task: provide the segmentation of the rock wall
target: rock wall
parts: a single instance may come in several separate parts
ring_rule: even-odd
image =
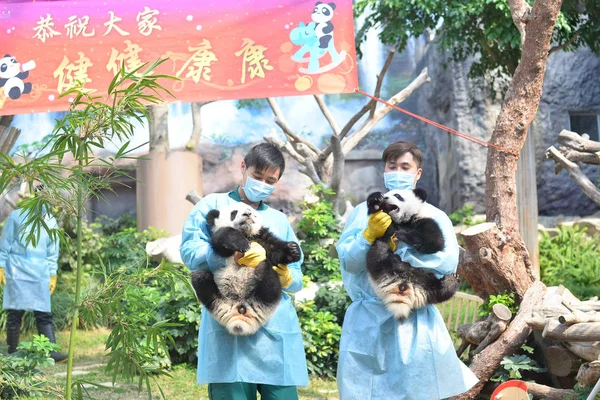
[[[530,128],[530,134],[534,137],[539,214],[544,215],[589,215],[599,210],[564,172],[554,175],[554,162],[545,159],[545,150],[555,143],[559,132],[570,127],[569,112],[600,112],[600,57],[596,56],[587,48],[573,53],[557,52],[549,58],[543,93],[538,112]],[[432,82],[419,90],[419,109],[422,115],[475,137],[489,140],[500,108],[500,101],[492,101],[488,88],[480,82],[473,81],[467,77],[472,60],[461,63],[449,62],[446,68],[442,67],[447,57],[431,45],[423,62],[428,67]],[[461,207],[468,203],[473,204],[477,213],[484,213],[485,183],[485,174],[487,150],[483,147],[430,126],[424,127],[426,147],[435,157],[440,208],[448,212]],[[594,183],[600,178],[600,167],[584,166],[583,170]]]

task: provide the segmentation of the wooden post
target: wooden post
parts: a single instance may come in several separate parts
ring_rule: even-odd
[[[516,177],[517,183],[517,203],[520,232],[529,253],[533,271],[533,275],[538,279],[540,278],[539,254],[538,239],[538,211],[536,177],[535,142],[532,128],[528,133],[518,161]]]

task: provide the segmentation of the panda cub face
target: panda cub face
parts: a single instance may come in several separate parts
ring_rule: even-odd
[[[424,205],[426,198],[426,192],[422,189],[418,188],[413,190],[391,190],[383,195],[383,201],[380,208],[385,212],[390,215],[394,223],[398,224],[409,221],[412,218],[416,218],[423,217]]]
[[[247,237],[252,237],[258,234],[263,225],[262,219],[258,212],[251,207],[241,202],[239,202],[230,206],[221,208],[215,215],[210,213],[207,217],[207,223],[215,229],[230,227],[240,231]]]
[[[317,2],[314,10],[312,16],[312,20],[317,23],[322,23],[330,21],[333,17],[335,7],[336,9],[335,3],[330,3],[326,4],[321,2]]]
[[[0,59],[0,78],[5,79],[14,77],[20,73],[20,69],[18,64],[15,58],[8,55],[6,55]]]

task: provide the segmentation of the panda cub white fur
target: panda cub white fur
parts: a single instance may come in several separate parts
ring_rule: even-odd
[[[226,266],[215,271],[199,270],[192,273],[192,283],[198,297],[218,323],[225,327],[233,335],[252,335],[272,317],[278,306],[282,296],[282,288],[277,274],[273,269],[273,265],[293,263],[300,260],[301,252],[297,243],[283,241],[278,238],[264,226],[260,214],[248,205],[240,202],[218,210],[211,210],[205,217],[211,233],[211,245],[215,253],[226,258]],[[238,265],[234,260],[234,252],[244,253],[249,249],[251,241],[256,241],[266,249],[267,259],[254,268]]]
[[[391,216],[392,223],[382,238],[376,240],[369,250],[367,257],[367,269],[370,282],[376,294],[384,303],[389,311],[399,320],[404,320],[409,316],[412,310],[424,307],[429,304],[439,303],[450,299],[458,288],[460,282],[455,275],[449,275],[439,279],[433,274],[418,268],[414,268],[401,260],[399,256],[393,253],[388,243],[393,235],[398,241],[411,245],[422,254],[431,254],[443,250],[445,246],[443,234],[438,224],[431,216],[425,202],[427,195],[423,188],[413,190],[393,190],[383,194],[379,192],[372,193],[367,199],[368,215],[381,210]]]

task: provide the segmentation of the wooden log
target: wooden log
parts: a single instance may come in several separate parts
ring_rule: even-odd
[[[527,325],[528,325],[532,328],[538,330],[543,330],[546,324],[546,318],[538,314],[532,317],[528,317],[525,321]]]
[[[568,160],[552,145],[546,152],[546,158],[555,160],[554,161],[563,167],[566,171],[571,179],[577,184],[587,197],[591,199],[596,205],[600,206],[600,190],[598,190],[596,186],[581,170],[578,165]]]
[[[561,377],[565,377],[577,371],[582,363],[578,357],[563,346],[559,345],[548,346],[545,352],[545,357],[548,370],[551,374]]]
[[[474,357],[472,362],[470,368],[475,374],[479,378],[479,382],[471,389],[467,392],[453,398],[463,400],[474,398],[481,390],[483,386],[490,378],[498,368],[504,356],[515,354],[525,342],[531,332],[531,327],[530,329],[524,320],[531,315],[533,308],[537,306],[541,301],[546,289],[545,285],[539,281],[535,281],[526,292],[521,303],[519,311],[508,327],[497,340]]]
[[[582,386],[590,386],[596,384],[600,379],[600,361],[595,361],[591,362],[582,364],[577,375],[576,379],[578,383]]]
[[[186,197],[186,200],[190,201],[194,205],[201,200],[201,196],[194,190],[193,190],[189,192]]]
[[[463,342],[456,353],[460,356],[469,343],[479,345],[472,354],[477,354],[499,337],[501,333],[505,331],[509,321],[512,317],[512,313],[504,304],[495,304],[492,308],[492,312],[486,319],[473,324],[466,324],[462,325],[456,329],[458,334],[463,340]]]
[[[600,323],[580,323],[568,326],[561,324],[556,320],[548,319],[545,327],[542,336],[546,338],[560,341],[581,342],[591,342],[600,340]]]
[[[567,349],[581,358],[587,361],[594,361],[600,359],[600,342],[581,342],[579,343],[563,342],[563,344]]]
[[[521,298],[534,279],[530,270],[512,270],[518,262],[510,263],[510,267],[503,260],[510,256],[507,244],[510,239],[492,222],[486,222],[468,228],[461,232],[467,249],[459,262],[458,270],[460,275],[466,279],[471,285],[476,294],[483,296],[500,293],[504,290],[514,293]],[[514,253],[513,258],[518,256]]]
[[[576,313],[572,315],[562,315],[558,317],[558,321],[562,324],[572,324],[586,322],[600,322],[600,314],[596,313],[593,314],[589,313]]]
[[[600,142],[596,142],[588,139],[584,139],[583,137],[576,133],[571,131],[566,130],[562,130],[558,137],[558,143],[565,146],[581,152],[595,153],[600,151]]]
[[[569,399],[574,394],[573,390],[562,389],[558,389],[554,388],[544,385],[538,384],[534,382],[527,382],[528,393],[532,395],[534,399],[556,400],[560,400]]]
[[[565,285],[560,284],[558,287],[557,292],[561,297],[562,303],[563,305],[566,302],[570,304],[576,304],[574,305],[581,303],[581,300],[579,299],[574,295],[572,293],[569,289],[564,286]]]

